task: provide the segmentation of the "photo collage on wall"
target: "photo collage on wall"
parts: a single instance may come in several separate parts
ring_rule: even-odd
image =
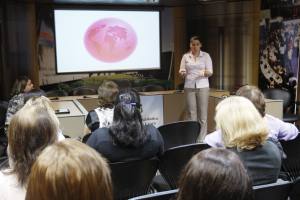
[[[260,67],[259,74],[259,86],[262,91],[269,88],[279,88],[288,90],[291,94],[294,100],[296,96],[296,89],[298,81],[299,59],[299,49],[300,23],[300,19],[284,21],[282,18],[278,18],[274,19],[265,19],[261,21],[260,26],[259,54],[259,62]]]

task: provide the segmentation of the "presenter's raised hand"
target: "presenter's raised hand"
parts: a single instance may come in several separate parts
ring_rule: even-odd
[[[213,73],[211,71],[205,70],[204,73],[204,77],[210,77]]]
[[[186,71],[185,70],[181,70],[180,72],[179,70],[179,74],[184,78],[186,75]]]

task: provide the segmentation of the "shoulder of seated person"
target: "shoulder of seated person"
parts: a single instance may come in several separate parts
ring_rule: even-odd
[[[265,114],[264,118],[269,119],[280,121],[284,122],[282,120],[272,115],[266,114]]]
[[[107,135],[105,134],[109,133],[109,129],[106,127],[103,127],[99,128],[95,129],[97,130],[92,131],[91,136],[96,137],[94,136],[101,134],[99,135],[104,135],[102,134]]]

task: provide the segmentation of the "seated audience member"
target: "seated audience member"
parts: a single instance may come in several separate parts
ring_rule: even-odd
[[[33,89],[33,85],[31,81],[28,77],[24,76],[20,76],[15,82],[11,93],[11,98],[9,102],[7,111],[6,116],[6,120],[5,124],[9,124],[10,121],[13,115],[20,109],[24,106],[25,102],[25,94],[29,92]]]
[[[24,107],[34,107],[32,106],[40,107],[42,109],[46,109],[48,113],[58,126],[58,128],[60,123],[56,115],[54,110],[51,106],[51,100],[44,96],[33,96],[25,103]],[[62,129],[58,129],[58,141],[65,139],[65,138],[61,130]]]
[[[59,142],[45,148],[37,159],[32,168],[29,178],[26,196],[26,200],[112,200],[112,184],[110,174],[110,170],[105,160],[96,151],[84,144],[78,141],[70,139],[66,139],[66,140]]]
[[[115,99],[118,93],[118,86],[115,82],[111,81],[105,81],[99,86],[98,91],[99,107],[89,112],[86,119],[86,126],[85,133],[89,133],[94,131],[99,128],[105,127],[109,127],[110,126],[113,119],[113,111]]]
[[[212,148],[200,152],[194,156],[192,158],[185,167],[181,175],[179,183],[179,190],[177,200],[224,200],[222,199],[231,200],[252,200],[253,198],[251,182],[242,163],[237,155],[229,150],[217,148]]]
[[[21,109],[12,117],[8,130],[8,149],[7,149],[10,167],[0,172],[0,199],[7,199],[18,200],[25,199],[27,180],[31,170],[31,168],[36,158],[45,147],[57,141],[57,133],[59,129],[58,124],[58,120],[53,115],[49,114],[49,111],[43,107],[37,106],[26,106]]]
[[[100,128],[93,132],[87,142],[88,145],[95,149],[111,162],[134,160],[149,158],[162,154],[163,150],[163,140],[158,130],[152,125],[143,125],[140,109],[141,110],[140,98],[138,94],[135,90],[127,89],[120,92],[117,97],[114,112],[112,125],[108,128]]]
[[[243,162],[254,185],[266,184],[276,182],[280,171],[282,154],[273,139],[268,139],[268,129],[265,122],[251,101],[244,97],[236,96],[232,96],[223,100],[217,105],[215,119],[217,128],[221,130],[223,143],[225,147],[237,153]]]
[[[254,105],[266,122],[268,127],[268,136],[276,140],[284,140],[286,141],[291,140],[296,138],[298,134],[298,130],[296,126],[293,124],[284,122],[281,120],[265,113],[265,99],[263,94],[258,88],[254,86],[247,85],[242,87],[236,92],[236,95],[245,97],[249,99]],[[208,144],[213,147],[224,147],[221,130],[216,131],[209,134],[205,137],[204,142]]]

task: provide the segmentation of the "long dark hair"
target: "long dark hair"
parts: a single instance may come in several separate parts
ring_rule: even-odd
[[[188,162],[181,175],[177,200],[194,200],[203,199],[207,200],[211,199],[216,200],[220,200],[224,199],[231,200],[249,200],[253,199],[252,186],[250,179],[242,163],[239,158],[235,153],[225,149],[217,148],[213,148],[202,151],[197,154]]]
[[[116,99],[114,113],[113,122],[110,128],[110,133],[113,138],[115,143],[122,146],[131,147],[138,147],[145,143],[147,137],[145,129],[143,124],[141,115],[140,111],[141,107],[139,94],[135,90],[131,89],[123,89],[118,95]]]
[[[26,76],[19,76],[15,81],[10,95],[11,95],[12,98],[15,95],[19,95],[17,94],[23,93],[28,81],[31,80]]]

